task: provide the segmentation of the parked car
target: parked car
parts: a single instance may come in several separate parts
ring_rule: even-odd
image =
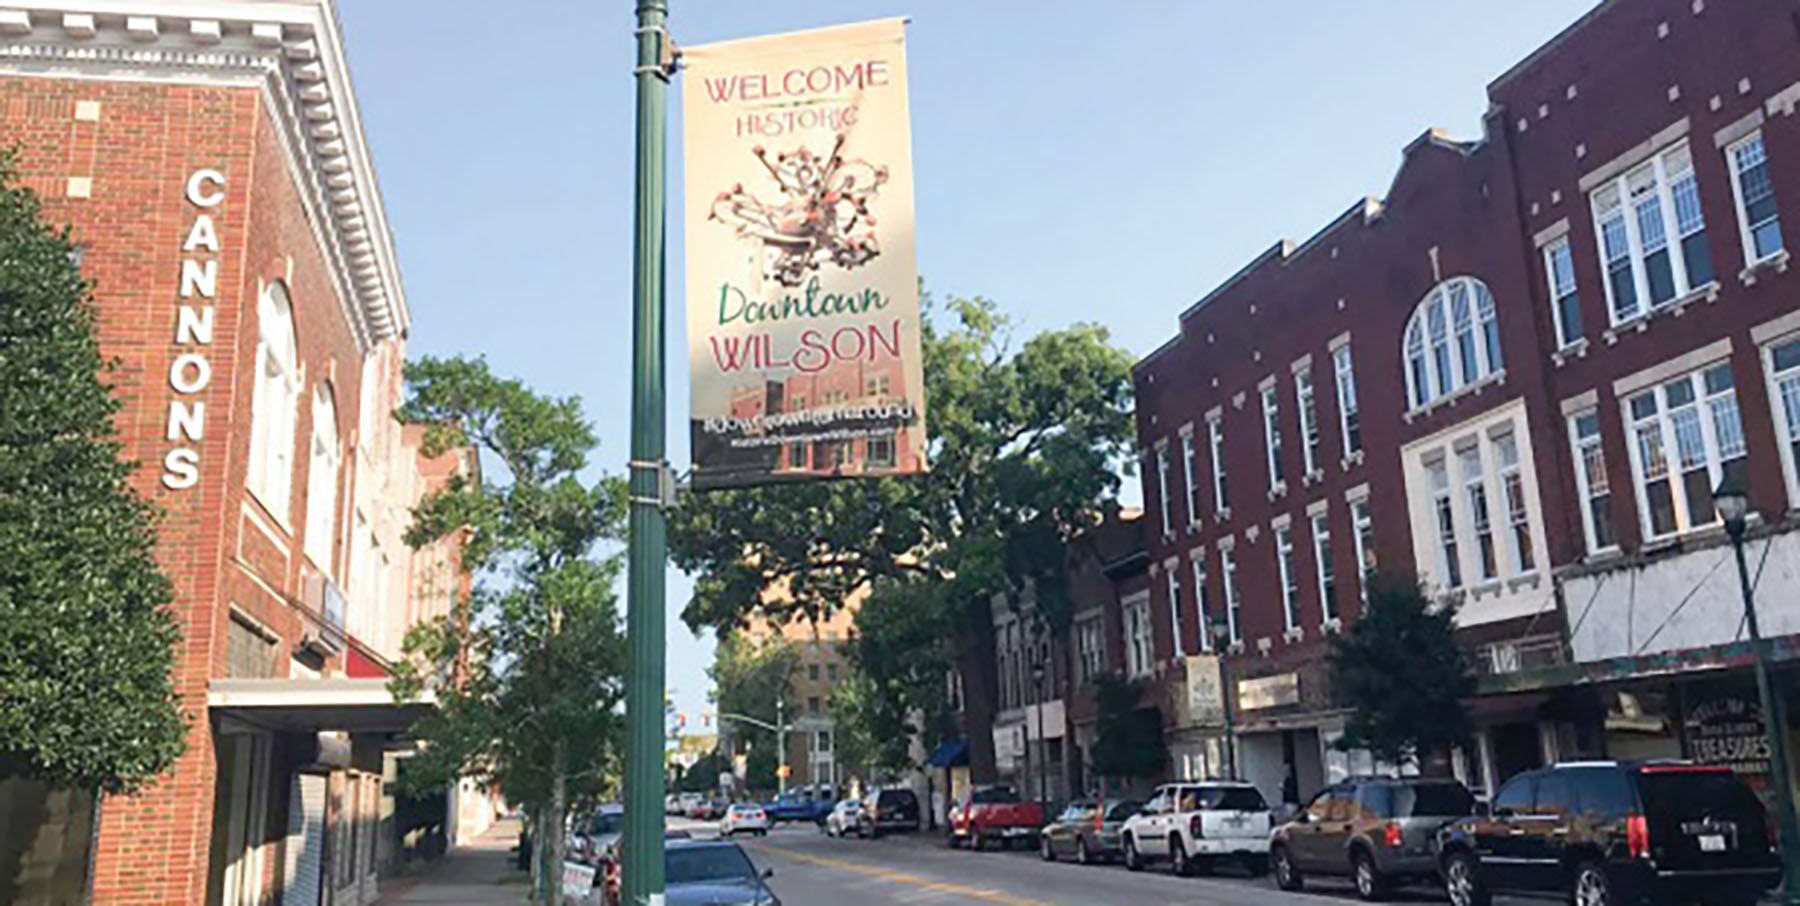
[[[971,849],[980,850],[995,842],[1010,846],[1014,840],[1033,840],[1045,822],[1039,803],[1022,801],[1012,787],[1005,785],[989,785],[970,790],[950,810],[948,843],[952,848],[968,843]]]
[[[1301,812],[1273,832],[1270,842],[1270,860],[1277,886],[1292,891],[1302,890],[1309,875],[1350,876],[1360,897],[1366,900],[1381,900],[1395,887],[1413,883],[1437,883],[1434,843],[1441,828],[1471,812],[1475,800],[1458,780],[1414,778],[1352,778],[1320,792]]]
[[[905,788],[889,788],[879,790],[863,799],[856,826],[858,836],[873,839],[891,831],[915,831],[920,827],[921,811],[919,802],[912,790]]]
[[[1160,787],[1138,813],[1126,821],[1121,833],[1122,858],[1128,870],[1139,871],[1150,861],[1168,860],[1177,876],[1211,870],[1217,863],[1230,859],[1240,862],[1253,876],[1266,871],[1270,831],[1273,827],[1273,816],[1261,793],[1251,784],[1239,781],[1174,782]]]
[[[780,906],[780,900],[767,882],[773,875],[773,869],[758,871],[746,853],[735,842],[719,841],[682,840],[665,842],[665,906]]]
[[[676,809],[674,814],[688,817],[703,799],[702,793],[680,793],[676,800]]]
[[[823,822],[837,803],[828,789],[817,790],[804,789],[791,791],[763,804],[763,808],[773,823],[800,821],[816,823]]]
[[[1083,799],[1070,803],[1058,817],[1039,832],[1040,854],[1045,861],[1052,861],[1063,856],[1071,856],[1081,865],[1117,857],[1120,852],[1120,834],[1125,822],[1140,809],[1141,803],[1130,800],[1105,800]]]
[[[724,815],[720,828],[720,833],[727,837],[746,832],[762,836],[768,833],[770,826],[770,820],[766,812],[760,805],[753,803],[737,803],[729,806]]]
[[[687,816],[699,820],[715,820],[723,817],[727,804],[720,800],[710,799],[702,799],[691,808]]]
[[[1728,769],[1677,762],[1585,762],[1530,771],[1512,778],[1497,792],[1491,807],[1447,826],[1439,835],[1440,866],[1453,906],[1487,906],[1493,893],[1563,896],[1579,906],[1636,906],[1640,904],[1703,903],[1707,906],[1749,906],[1778,883],[1781,871],[1763,806],[1747,785]]]
[[[624,808],[622,804],[608,803],[599,806],[589,815],[578,820],[570,833],[569,850],[571,858],[590,863],[596,863],[612,859],[623,830]]]
[[[821,825],[823,831],[827,836],[840,837],[855,830],[860,817],[861,804],[859,799],[847,799],[837,803]]]

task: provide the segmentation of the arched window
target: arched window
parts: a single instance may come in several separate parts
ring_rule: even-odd
[[[1494,299],[1484,283],[1471,277],[1457,277],[1435,286],[1417,306],[1406,328],[1403,360],[1410,406],[1416,408],[1485,379],[1503,369]]]
[[[329,383],[322,382],[316,386],[312,407],[312,439],[307,481],[304,550],[316,566],[328,576],[333,575],[334,526],[337,520],[338,481],[341,457],[334,399]]]
[[[258,304],[258,340],[252,404],[251,447],[248,475],[249,488],[285,524],[289,518],[297,407],[300,393],[300,377],[291,304],[285,285],[277,280],[263,292]]]

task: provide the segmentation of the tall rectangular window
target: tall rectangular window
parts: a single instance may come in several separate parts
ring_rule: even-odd
[[[1565,237],[1556,240],[1543,248],[1543,253],[1559,347],[1566,347],[1584,338],[1569,238]]]
[[[1332,557],[1328,513],[1318,513],[1312,517],[1312,534],[1323,622],[1329,623],[1339,618],[1336,596],[1335,571]]]
[[[1459,452],[1463,482],[1474,529],[1482,580],[1497,578],[1498,568],[1491,516],[1479,446],[1473,446]]]
[[[1276,531],[1276,547],[1278,571],[1282,586],[1285,627],[1290,633],[1299,627],[1298,600],[1299,585],[1297,572],[1294,561],[1294,550],[1291,528],[1284,526]]]
[[[1752,265],[1769,259],[1780,253],[1784,247],[1763,136],[1758,132],[1735,143],[1727,150],[1741,235],[1744,242],[1746,263]]]
[[[1377,566],[1375,541],[1368,501],[1363,498],[1350,503],[1353,525],[1355,549],[1359,575],[1359,599],[1366,605],[1369,581]]]
[[[1127,602],[1123,608],[1126,637],[1127,672],[1130,677],[1141,676],[1151,671],[1152,657],[1149,603],[1147,596],[1141,596],[1134,600]]]
[[[1333,351],[1333,358],[1344,455],[1347,459],[1362,450],[1358,405],[1351,348],[1347,343]]]
[[[1784,473],[1789,491],[1790,506],[1800,506],[1800,339],[1790,339],[1768,347],[1765,352],[1777,432],[1780,439]]]
[[[1182,449],[1183,469],[1186,491],[1187,513],[1187,523],[1190,528],[1198,526],[1200,522],[1200,490],[1195,478],[1196,468],[1196,452],[1194,435],[1190,428],[1180,434]]]
[[[1687,143],[1681,143],[1595,189],[1589,196],[1601,248],[1610,311],[1615,325],[1648,312],[1713,281],[1714,276],[1691,156]]]
[[[880,468],[892,468],[895,464],[896,458],[895,435],[892,431],[869,436],[866,442],[865,466]]]
[[[1227,491],[1226,469],[1224,460],[1225,440],[1222,425],[1222,416],[1216,415],[1208,419],[1208,428],[1214,491],[1214,509],[1216,514],[1223,514],[1230,506]]]
[[[1535,558],[1525,491],[1516,440],[1510,433],[1494,439],[1502,495],[1505,506],[1512,568],[1515,574],[1529,573],[1535,569]]]
[[[1430,487],[1433,497],[1433,513],[1439,543],[1440,567],[1443,583],[1447,589],[1456,589],[1462,586],[1460,557],[1455,526],[1448,467],[1441,458],[1427,465]]]
[[[1180,597],[1180,578],[1179,561],[1165,565],[1167,593],[1171,625],[1171,652],[1173,657],[1185,656],[1184,633]]]
[[[1281,464],[1281,451],[1282,445],[1278,404],[1278,386],[1270,385],[1261,391],[1262,410],[1265,426],[1266,455],[1268,471],[1268,487],[1272,493],[1285,485]]]
[[[1320,471],[1319,464],[1321,456],[1322,436],[1317,419],[1313,385],[1310,370],[1301,370],[1294,376],[1299,414],[1299,424],[1303,446],[1305,472],[1310,475]]]
[[[1602,443],[1597,412],[1590,411],[1570,417],[1570,432],[1578,490],[1581,496],[1584,528],[1589,554],[1613,548],[1616,544],[1611,518],[1610,484]]]
[[[1156,469],[1158,488],[1158,495],[1162,532],[1166,536],[1173,534],[1171,511],[1169,480],[1169,462],[1166,442],[1159,442],[1155,447]]]
[[[1223,548],[1220,553],[1221,563],[1222,584],[1225,600],[1228,634],[1229,641],[1233,644],[1242,643],[1241,608],[1241,599],[1236,578],[1235,551],[1230,548]]]
[[[1728,475],[1743,482],[1746,450],[1729,363],[1725,363],[1689,374],[1633,396],[1625,404],[1633,438],[1633,472],[1645,537],[1650,540],[1714,523],[1717,519],[1712,500],[1713,489]]]
[[[1207,577],[1203,551],[1197,550],[1191,554],[1192,581],[1194,586],[1197,605],[1199,650],[1204,653],[1212,652],[1211,626],[1207,598],[1206,581]]]
[[[1105,666],[1104,640],[1101,620],[1096,618],[1083,621],[1077,625],[1076,630],[1078,649],[1078,663],[1081,682],[1089,682],[1104,672]]]

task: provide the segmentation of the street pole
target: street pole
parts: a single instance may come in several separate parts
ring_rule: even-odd
[[[632,906],[661,906],[665,887],[663,852],[664,819],[660,724],[665,686],[665,602],[666,532],[664,509],[667,474],[665,459],[664,300],[666,175],[665,162],[667,68],[667,0],[637,0],[636,129],[636,171],[633,276],[634,331],[629,495],[627,628],[629,651],[626,698],[627,731],[624,829],[621,852],[623,902]]]
[[[1770,750],[1770,781],[1776,795],[1780,825],[1780,853],[1784,878],[1782,902],[1791,906],[1800,905],[1800,818],[1797,818],[1791,783],[1785,714],[1770,674],[1766,650],[1758,625],[1752,587],[1745,554],[1741,521],[1734,527],[1728,518],[1727,525],[1732,541],[1739,574],[1747,629],[1755,654],[1755,669],[1764,724]]]
[[[1038,803],[1041,811],[1047,808],[1047,749],[1045,742],[1043,723],[1043,701],[1044,673],[1043,664],[1034,665],[1033,672],[1036,717],[1037,721],[1037,743],[1039,748],[1038,771]]]
[[[787,774],[786,725],[784,719],[784,701],[778,697],[776,704],[776,743],[778,759],[777,777],[778,781],[778,796],[785,795],[787,783]]]
[[[1218,660],[1220,676],[1222,713],[1224,729],[1223,752],[1225,762],[1225,779],[1238,779],[1233,701],[1234,696],[1227,657],[1227,647],[1230,633],[1228,624],[1223,617],[1210,627],[1214,643],[1213,648]]]

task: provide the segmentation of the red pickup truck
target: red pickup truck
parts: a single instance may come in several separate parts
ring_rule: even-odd
[[[967,842],[972,849],[981,850],[996,842],[1010,849],[1014,840],[1034,841],[1044,823],[1042,811],[1038,803],[1023,801],[1010,786],[995,785],[976,788],[967,793],[951,808],[949,816],[949,846],[956,848]]]

